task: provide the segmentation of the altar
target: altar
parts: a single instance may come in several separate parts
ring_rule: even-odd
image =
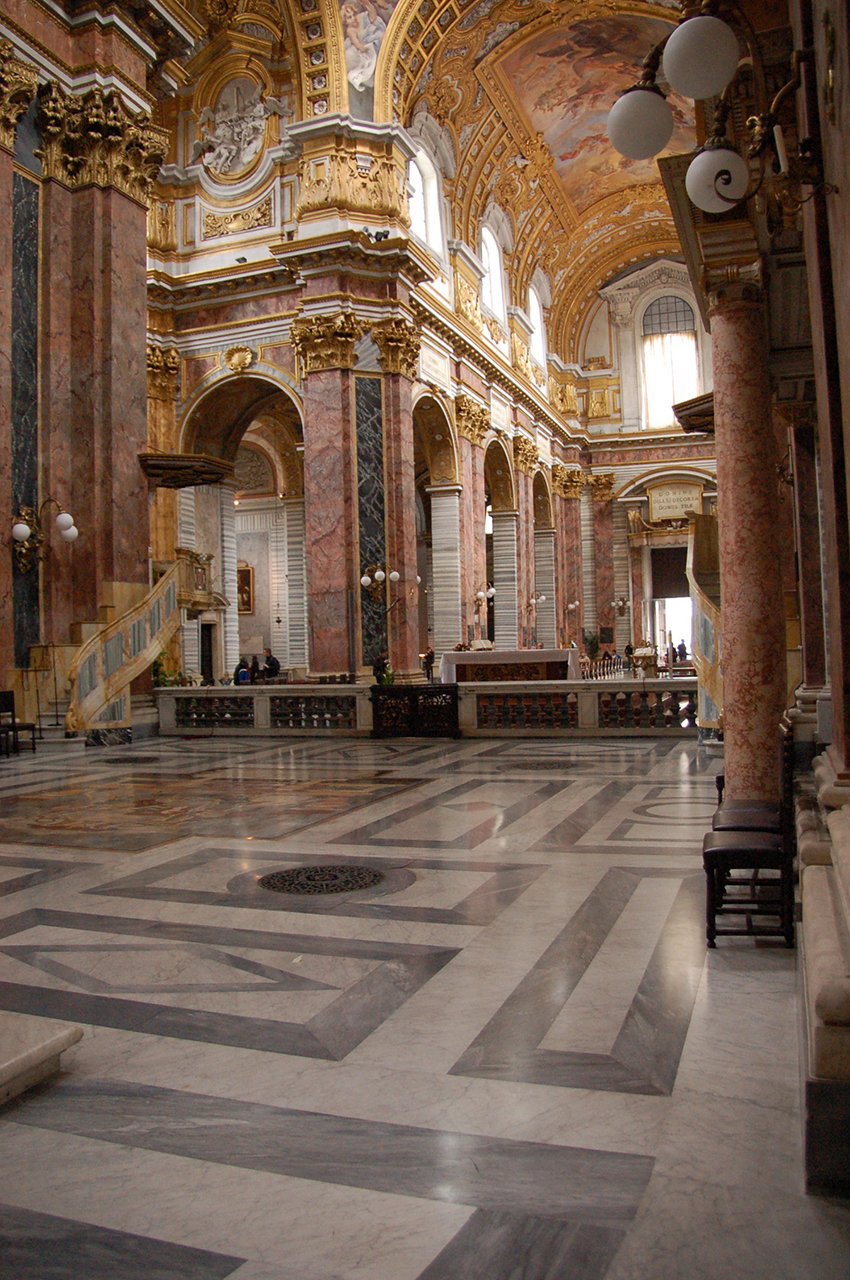
[[[494,681],[580,680],[579,650],[572,649],[557,649],[449,651],[443,654],[440,663],[440,678],[442,683]]]

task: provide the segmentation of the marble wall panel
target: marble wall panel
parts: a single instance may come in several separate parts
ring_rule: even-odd
[[[39,509],[38,467],[38,358],[39,184],[17,173],[13,176],[11,340],[11,471],[12,508],[15,513],[23,505]],[[34,564],[27,573],[15,572],[13,577],[14,641],[15,666],[29,666],[29,648],[40,640],[38,567]]]
[[[385,568],[387,558],[386,535],[386,512],[384,494],[384,457],[382,379],[374,377],[356,377],[355,384],[358,514],[360,569],[373,565]],[[388,650],[386,603],[388,587],[386,582],[380,592],[361,588],[361,637],[363,661],[368,665]]]
[[[400,574],[400,580],[390,593],[391,612],[387,616],[391,664],[395,670],[409,673],[419,670],[418,595],[416,551],[415,481],[412,399],[412,385],[409,379],[398,374],[387,374],[384,379],[384,429],[386,532],[387,559],[390,566]],[[453,591],[457,598],[457,580]]]
[[[800,605],[803,657],[803,683],[811,687],[823,686],[826,677],[824,635],[823,585],[818,522],[811,518],[811,513],[817,511],[819,502],[817,486],[814,425],[810,423],[796,427],[792,434],[792,467],[795,480],[794,492],[795,500],[796,544],[799,554],[798,589]]]
[[[11,329],[12,285],[11,281],[12,241],[12,157],[4,150],[0,149],[0,423],[4,427],[0,432],[0,509],[12,511],[11,462],[11,434],[8,425],[11,420]],[[13,559],[10,551],[0,556],[0,673],[12,666],[14,661],[12,586]]]
[[[613,652],[613,635],[609,641],[603,640],[603,628],[614,630],[614,618],[611,602],[614,597],[613,532],[613,502],[608,500],[603,502],[594,501],[593,506],[596,559],[596,601],[600,643]]]

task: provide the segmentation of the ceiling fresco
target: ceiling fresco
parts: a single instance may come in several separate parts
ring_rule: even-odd
[[[668,24],[648,18],[625,16],[598,17],[536,32],[528,40],[506,52],[498,63],[498,76],[517,103],[532,132],[541,135],[550,149],[567,194],[580,214],[600,199],[636,183],[650,183],[659,180],[655,160],[636,162],[621,157],[609,143],[606,131],[607,114],[620,92],[636,81],[644,55],[671,29]],[[671,93],[670,100],[676,127],[665,154],[677,154],[694,148],[693,108],[683,99]]]

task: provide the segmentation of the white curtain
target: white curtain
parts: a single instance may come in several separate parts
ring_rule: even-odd
[[[671,405],[694,397],[699,394],[696,340],[695,332],[691,331],[649,335],[644,337],[644,373],[646,424],[648,428],[661,428],[673,425],[675,421]]]

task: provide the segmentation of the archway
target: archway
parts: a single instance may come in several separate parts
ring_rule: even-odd
[[[516,649],[519,641],[517,538],[518,517],[513,469],[506,450],[501,439],[492,439],[486,449],[484,463],[486,497],[488,512],[492,520],[492,534],[488,536],[488,578],[495,590],[493,601],[493,638],[496,649]]]
[[[557,634],[555,584],[555,534],[551,496],[546,477],[542,471],[538,471],[533,478],[534,546],[535,585],[534,590],[534,615],[535,619],[534,640],[548,649],[557,647]]]
[[[460,489],[456,446],[448,414],[438,399],[430,394],[419,398],[414,407],[414,455],[417,502],[417,571],[424,585],[420,595],[419,622],[419,646],[422,653],[431,648],[439,655],[462,641],[462,583],[460,537]]]

